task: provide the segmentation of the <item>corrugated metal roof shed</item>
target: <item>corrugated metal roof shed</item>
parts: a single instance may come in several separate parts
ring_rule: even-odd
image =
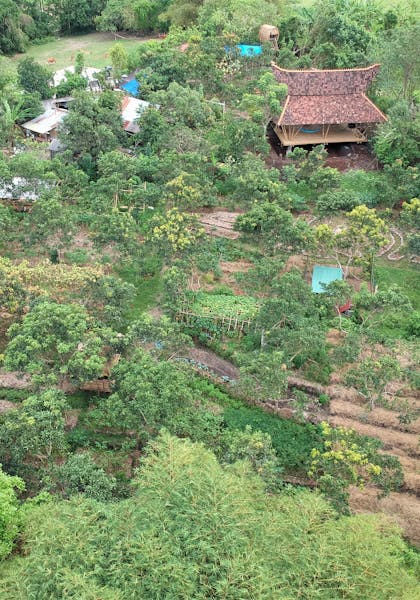
[[[63,109],[57,108],[50,108],[42,114],[35,118],[23,124],[22,127],[27,130],[38,134],[43,135],[47,134],[56,129],[63,119],[68,113],[68,111]]]

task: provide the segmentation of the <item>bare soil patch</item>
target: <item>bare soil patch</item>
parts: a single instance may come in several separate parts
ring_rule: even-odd
[[[350,490],[350,508],[355,513],[376,513],[381,512],[385,514],[395,523],[402,528],[404,536],[414,544],[420,547],[420,499],[414,495],[406,493],[393,492],[383,498],[378,498],[377,492],[376,488],[368,487],[362,490],[353,486]]]
[[[237,217],[242,213],[238,212],[234,212],[223,210],[213,210],[210,212],[201,212],[196,214],[200,222],[204,227],[207,234],[217,237],[224,237],[230,239],[237,239],[241,233],[234,231],[233,227]]]
[[[325,165],[335,168],[342,172],[355,169],[362,169],[366,171],[378,170],[379,167],[377,159],[372,155],[366,143],[359,144],[353,143],[347,144],[330,144],[325,147],[328,153]],[[265,160],[267,166],[281,169],[283,166],[292,162],[286,155],[286,149],[282,147],[274,133],[269,139],[271,147],[270,152]],[[311,150],[313,146],[305,146],[304,149]]]
[[[17,407],[17,404],[10,401],[2,400],[0,400],[0,414],[3,413],[4,413]]]
[[[419,436],[415,434],[388,429],[384,427],[376,426],[371,424],[363,423],[348,417],[337,416],[331,415],[329,420],[332,425],[355,429],[360,434],[380,439],[383,442],[385,451],[391,450],[395,447],[399,448],[412,457],[420,457]]]
[[[10,372],[0,369],[0,388],[26,389],[31,385],[29,376],[25,374],[16,372]]]
[[[189,348],[187,355],[188,357],[207,366],[219,377],[228,377],[233,380],[239,379],[239,369],[230,362],[221,358],[215,353],[208,349],[196,348]]]

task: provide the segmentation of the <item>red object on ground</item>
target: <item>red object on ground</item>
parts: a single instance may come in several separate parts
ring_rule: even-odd
[[[350,300],[343,305],[336,308],[340,314],[345,312],[351,308],[352,306],[352,304]]]

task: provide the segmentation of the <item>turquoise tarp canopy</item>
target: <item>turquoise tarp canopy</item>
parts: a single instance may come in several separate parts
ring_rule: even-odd
[[[343,279],[343,271],[339,268],[320,265],[316,265],[313,270],[312,279],[312,291],[315,293],[322,293],[325,291],[324,286],[334,281]]]

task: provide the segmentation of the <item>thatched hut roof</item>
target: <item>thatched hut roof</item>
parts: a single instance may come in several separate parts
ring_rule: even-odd
[[[277,41],[279,37],[279,31],[277,27],[272,25],[267,24],[263,24],[260,28],[259,33],[259,40],[262,42],[273,42],[277,47]]]

